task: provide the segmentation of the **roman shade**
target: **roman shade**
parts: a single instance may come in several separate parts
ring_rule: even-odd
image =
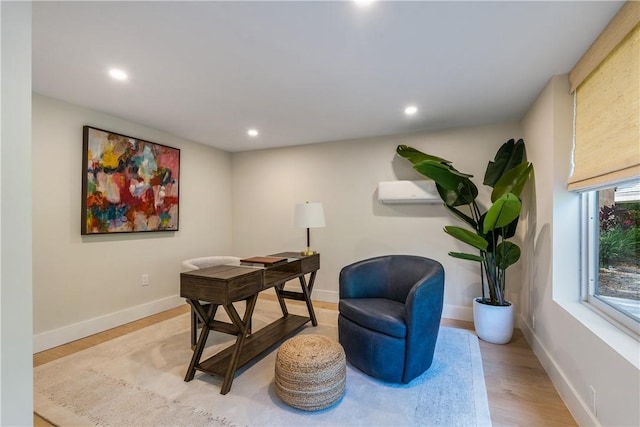
[[[569,190],[584,191],[600,188],[640,176],[640,2],[629,1],[622,8],[570,73],[571,88],[575,91],[575,144],[573,156],[574,170],[568,184]]]

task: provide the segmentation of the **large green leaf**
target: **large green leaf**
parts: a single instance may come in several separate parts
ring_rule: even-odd
[[[469,178],[471,176],[460,172],[448,165],[433,161],[427,160],[415,165],[414,169],[420,173],[428,177],[436,182],[438,191],[442,200],[449,206],[458,206],[472,203],[478,195],[478,189]]]
[[[419,163],[413,165],[414,169],[424,175],[432,179],[447,189],[456,189],[461,182],[468,181],[473,175],[466,174],[458,171],[448,164],[432,160],[425,160]]]
[[[440,163],[432,160],[424,160],[426,161],[414,165],[413,168],[425,176],[430,178],[436,182],[442,187],[448,190],[459,190],[461,185],[466,187],[473,184],[469,178],[473,176],[459,172],[450,166],[444,163]]]
[[[521,253],[520,248],[516,245],[508,241],[504,241],[498,245],[496,249],[496,264],[498,268],[505,269],[514,264],[519,260]]]
[[[445,226],[444,228],[445,232],[453,237],[482,251],[486,251],[488,243],[483,237],[478,235],[475,233],[463,228],[454,226]]]
[[[448,254],[453,257],[461,259],[474,261],[479,262],[483,262],[484,260],[481,256],[477,255],[464,253],[456,252],[449,252]]]
[[[510,193],[520,196],[525,184],[526,184],[533,172],[533,164],[525,162],[508,171],[503,175],[495,185],[494,189],[491,195],[491,199],[493,203],[500,197],[505,194]]]
[[[512,193],[507,193],[496,200],[486,213],[483,225],[483,233],[486,234],[495,229],[507,226],[519,216],[521,209],[521,203],[518,197]]]
[[[441,198],[445,204],[445,206],[458,206],[462,205],[467,204],[460,200],[460,196],[456,190],[448,190],[436,183],[436,188]]]
[[[504,173],[523,162],[525,155],[525,150],[524,141],[520,138],[516,143],[514,139],[511,139],[502,145],[496,154],[494,161],[489,161],[484,178],[483,184],[492,187],[500,180]]]
[[[455,190],[448,190],[436,183],[436,187],[441,198],[447,206],[452,207],[472,204],[478,193],[477,187],[469,180],[463,180]]]
[[[454,172],[448,165],[439,162],[428,160],[414,165],[414,169],[420,173],[428,177],[447,190],[456,190],[465,178]]]
[[[420,163],[426,160],[434,161],[447,164],[452,163],[445,159],[435,156],[430,155],[422,152],[412,147],[405,145],[398,145],[396,151],[399,155],[409,160],[411,163],[416,164]]]
[[[518,216],[510,223],[505,227],[503,227],[495,231],[504,239],[508,239],[514,236],[515,236],[519,220],[519,216]]]
[[[407,159],[414,165],[414,169],[423,175],[428,177],[436,182],[439,195],[446,205],[451,206],[458,206],[471,204],[479,194],[477,188],[470,179],[474,176],[459,171],[452,167],[450,161],[442,158],[424,153],[412,147],[404,145],[399,145],[396,150],[399,155]]]
[[[515,219],[505,227],[500,227],[485,233],[483,237],[487,240],[488,244],[487,252],[492,252],[494,247],[498,244],[500,238],[504,239],[508,239],[514,236],[516,232],[518,223],[520,218],[518,217]],[[478,229],[483,230],[484,228],[484,221],[486,217],[486,213],[481,216]]]
[[[455,207],[451,205],[445,203],[445,207],[448,209],[455,215],[460,219],[465,222],[469,225],[474,229],[477,229],[477,223],[471,216],[467,215]]]

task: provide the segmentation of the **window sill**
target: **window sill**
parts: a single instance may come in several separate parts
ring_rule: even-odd
[[[635,336],[631,336],[632,332],[623,327],[622,325],[618,326],[598,311],[585,303],[575,301],[569,302],[562,302],[556,301],[560,306],[612,349],[618,353],[637,369],[640,369],[640,344]]]

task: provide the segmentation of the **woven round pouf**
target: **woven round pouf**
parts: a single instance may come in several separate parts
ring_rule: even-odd
[[[336,403],[344,393],[346,382],[346,358],[342,346],[337,342],[325,336],[310,334],[296,336],[284,342],[278,350],[276,358],[275,375],[276,392],[282,401],[296,408],[309,411],[324,409]]]

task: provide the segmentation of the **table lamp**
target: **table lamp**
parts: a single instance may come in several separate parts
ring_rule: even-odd
[[[316,228],[325,227],[325,221],[323,207],[322,203],[316,202],[311,203],[307,202],[303,204],[296,204],[294,214],[294,225],[299,228],[307,228],[307,247],[306,251],[302,251],[301,254],[306,256],[315,254],[315,251],[311,250],[310,245],[310,235],[309,228]]]

